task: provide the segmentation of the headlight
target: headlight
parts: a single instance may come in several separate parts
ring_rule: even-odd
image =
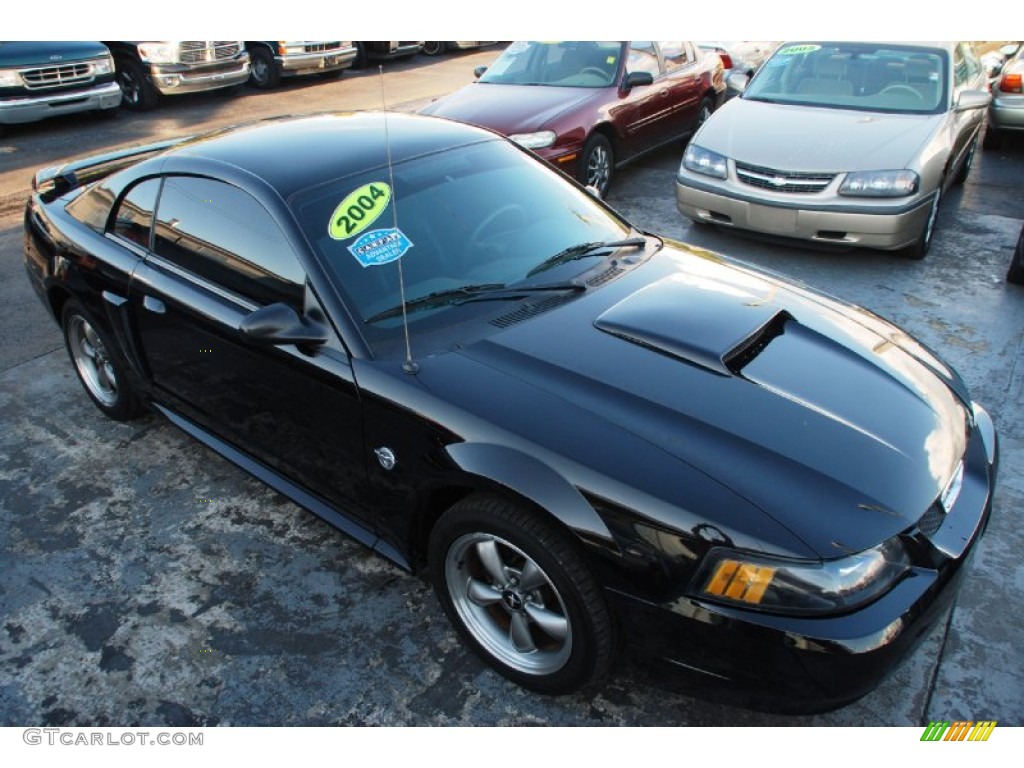
[[[727,157],[690,143],[687,147],[684,154],[683,163],[684,167],[694,172],[723,179],[727,177]]]
[[[22,85],[22,82],[18,70],[12,69],[0,69],[0,87],[18,87]]]
[[[102,57],[93,61],[93,71],[95,75],[109,74],[114,71],[114,66],[112,58],[109,56]]]
[[[148,42],[138,44],[138,50],[141,58],[146,61],[157,64],[168,64],[177,62],[177,44],[173,42]]]
[[[552,131],[540,131],[540,132],[521,134],[513,134],[508,136],[509,139],[526,148],[531,149],[536,149],[550,147],[555,141],[556,137],[556,133]]]
[[[907,170],[890,170],[887,171],[853,172],[848,174],[838,190],[840,195],[875,197],[897,197],[910,195],[916,192],[919,186],[919,177],[915,172]]]
[[[909,558],[899,538],[893,538],[874,548],[838,560],[805,562],[778,559],[719,548],[713,550],[695,578],[692,591],[700,597],[761,611],[789,614],[829,614],[850,610],[873,600],[888,591],[910,568]]]

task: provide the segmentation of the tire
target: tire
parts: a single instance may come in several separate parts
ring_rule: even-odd
[[[691,136],[695,134],[707,121],[711,116],[714,111],[714,101],[706,95],[702,100],[698,109],[697,119],[692,129]]]
[[[1001,148],[1003,138],[1001,132],[993,128],[990,124],[985,126],[985,131],[982,143],[982,148],[987,151],[992,150],[997,150]]]
[[[142,111],[152,109],[157,105],[159,97],[157,90],[150,81],[146,72],[141,64],[130,58],[121,57],[116,60],[116,77],[122,91],[122,105],[126,108],[133,111]]]
[[[937,188],[934,199],[929,211],[929,215],[919,238],[916,242],[907,248],[905,252],[908,258],[915,260],[921,260],[927,255],[934,237],[934,231],[942,196],[943,182],[940,181],[939,187]]]
[[[127,367],[102,325],[77,301],[72,299],[65,304],[62,313],[62,326],[66,348],[79,379],[88,395],[102,412],[110,418],[119,421],[126,421],[141,415],[143,408],[127,376]]]
[[[974,158],[978,143],[977,135],[972,141],[968,149],[964,160],[954,179],[954,184],[959,185],[964,184],[968,177],[973,164]]]
[[[281,76],[277,68],[277,64],[271,51],[263,45],[253,47],[250,51],[250,77],[249,82],[255,87],[261,89],[268,89],[276,87],[280,82]]]
[[[1021,234],[1018,240],[1014,253],[1007,275],[1007,281],[1016,284],[1024,285],[1024,229],[1022,229]]]
[[[442,607],[464,642],[490,666],[517,684],[542,694],[566,694],[599,680],[609,669],[614,653],[614,625],[602,593],[569,535],[532,512],[499,497],[471,496],[451,507],[436,524],[430,536],[429,559],[433,585]]]
[[[606,195],[611,183],[614,170],[614,151],[609,140],[602,133],[593,133],[587,140],[581,157],[578,175],[579,181],[586,186],[593,186],[597,188],[602,198]]]
[[[425,41],[422,46],[421,52],[427,56],[439,56],[443,54],[447,51],[447,43],[443,41]]]
[[[352,69],[362,69],[366,67],[368,63],[368,58],[364,41],[363,42],[354,41],[353,44],[357,50],[356,55],[351,66]]]

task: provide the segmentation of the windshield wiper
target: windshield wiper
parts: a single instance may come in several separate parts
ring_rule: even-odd
[[[566,282],[532,285],[514,286],[498,283],[467,285],[435,292],[410,300],[378,313],[365,320],[366,323],[372,323],[410,312],[447,305],[457,305],[475,301],[498,300],[516,300],[531,292],[571,290],[581,292],[586,290],[586,286],[580,283],[568,281]]]
[[[555,254],[539,264],[527,273],[528,277],[568,262],[582,258],[597,250],[627,247],[642,247],[646,245],[646,238],[639,236],[635,236],[619,240],[586,242],[571,246]]]

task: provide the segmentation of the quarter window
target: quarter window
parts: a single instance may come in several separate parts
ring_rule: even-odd
[[[160,179],[149,179],[135,186],[122,200],[117,210],[112,227],[113,232],[121,237],[146,249],[150,247],[150,233],[160,185]]]
[[[196,177],[166,177],[160,199],[155,234],[154,250],[161,257],[236,294],[263,305],[282,301],[297,307],[302,305],[305,273],[285,237],[268,212],[251,196],[237,188],[222,182]]]
[[[681,41],[660,41],[658,45],[660,49],[665,63],[666,71],[669,72],[681,68],[690,62],[687,48],[685,43]]]

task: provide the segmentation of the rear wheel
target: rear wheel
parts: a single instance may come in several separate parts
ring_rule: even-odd
[[[62,310],[62,327],[64,332],[65,344],[79,378],[87,393],[101,411],[110,418],[121,421],[132,419],[142,413],[142,407],[128,379],[126,366],[106,332],[87,310],[76,300],[69,300]]]
[[[698,111],[697,119],[692,132],[694,134],[704,125],[711,116],[714,110],[714,101],[709,97],[705,96],[701,102]]]
[[[128,109],[136,111],[148,110],[154,108],[158,101],[158,93],[155,87],[149,80],[147,73],[141,64],[130,58],[123,57],[116,60],[116,77],[122,91],[122,104]]]
[[[465,643],[498,672],[522,686],[543,694],[570,693],[600,678],[610,666],[614,646],[613,622],[600,590],[569,536],[531,511],[500,498],[475,496],[458,503],[442,516],[431,533],[429,555],[434,589],[445,611]]]
[[[446,52],[447,48],[447,43],[443,41],[425,41],[422,46],[422,54],[429,56],[438,56]]]

